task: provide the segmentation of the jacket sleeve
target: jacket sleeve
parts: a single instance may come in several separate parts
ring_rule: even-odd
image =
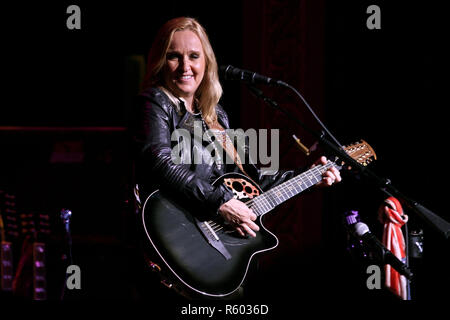
[[[216,213],[219,207],[225,202],[229,200],[233,197],[233,193],[222,185],[215,187],[209,181],[200,178],[191,170],[189,164],[175,164],[171,156],[171,117],[166,109],[155,99],[147,98],[138,102],[138,108],[141,108],[140,117],[138,124],[138,140],[141,140],[138,157],[139,157],[139,165],[142,167],[140,180],[144,184],[149,182],[178,195],[189,201],[191,205],[203,207],[212,213]]]

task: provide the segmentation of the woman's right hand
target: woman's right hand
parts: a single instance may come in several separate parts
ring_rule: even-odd
[[[259,231],[259,228],[257,224],[253,222],[257,217],[255,213],[242,202],[234,198],[223,204],[219,209],[219,212],[225,220],[231,224],[238,232],[241,236],[245,236],[247,234],[253,237],[256,237],[256,233],[253,231]]]

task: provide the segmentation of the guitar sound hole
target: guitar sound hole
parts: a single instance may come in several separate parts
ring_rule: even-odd
[[[236,192],[241,192],[243,189],[243,187],[241,183],[234,181],[236,182],[233,182],[232,186],[234,190],[238,191]]]
[[[252,194],[252,188],[248,186],[245,187],[245,192],[248,194]]]

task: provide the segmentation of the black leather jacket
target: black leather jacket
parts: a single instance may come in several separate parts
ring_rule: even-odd
[[[149,88],[141,93],[137,98],[137,115],[136,131],[134,136],[138,151],[136,166],[136,180],[140,190],[140,197],[142,202],[154,190],[158,189],[165,190],[177,197],[185,200],[196,208],[201,208],[211,214],[216,214],[219,207],[233,197],[233,193],[223,185],[213,186],[212,183],[223,174],[229,172],[240,172],[236,164],[228,165],[220,165],[215,162],[195,164],[191,163],[183,164],[175,164],[171,156],[171,151],[178,142],[171,139],[172,132],[176,129],[183,128],[192,132],[192,120],[202,120],[201,114],[193,115],[187,112],[181,100],[179,106],[175,105],[160,88]],[[262,175],[260,170],[254,164],[246,163],[243,170],[264,190],[283,182],[298,174],[301,170],[280,171],[272,175]],[[217,105],[216,110],[219,122],[225,129],[229,128],[228,116],[221,106]],[[200,147],[193,147],[192,157],[197,156],[201,153],[212,154],[206,148],[207,142]]]

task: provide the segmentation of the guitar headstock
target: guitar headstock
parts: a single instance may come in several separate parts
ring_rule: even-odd
[[[364,166],[366,166],[372,161],[377,159],[376,154],[372,147],[366,142],[366,141],[362,140],[361,141],[344,147],[344,149],[348,155],[352,157],[353,159],[359,163]]]

